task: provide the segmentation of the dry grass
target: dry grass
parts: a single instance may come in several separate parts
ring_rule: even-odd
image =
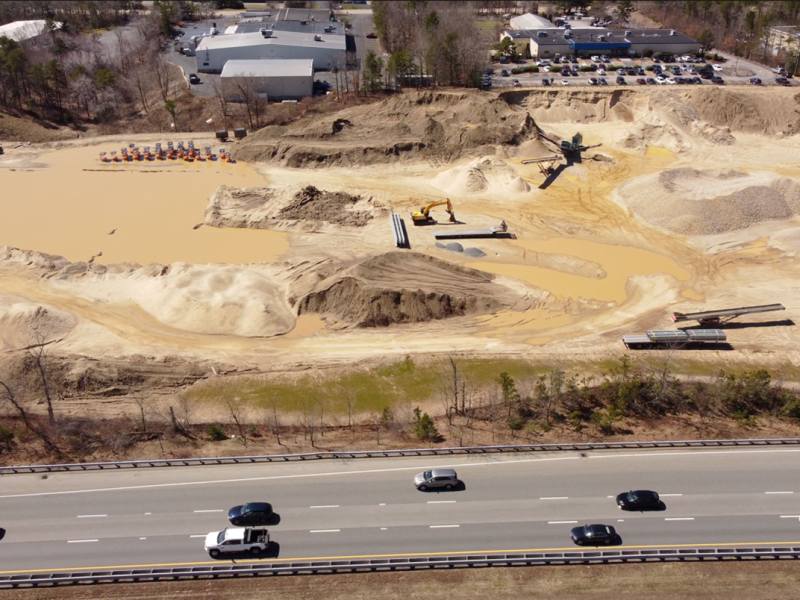
[[[268,597],[272,600],[358,600],[376,598],[384,600],[504,600],[529,599],[556,600],[578,598],[586,600],[618,600],[622,598],[641,600],[729,600],[741,598],[751,600],[786,600],[799,598],[800,570],[796,561],[757,562],[687,563],[516,568],[380,573],[310,577],[280,577],[252,579],[119,585],[84,586],[67,588],[0,591],[0,600],[24,598],[34,600],[114,598],[127,600],[156,598],[165,599],[198,599],[202,598],[252,600]]]

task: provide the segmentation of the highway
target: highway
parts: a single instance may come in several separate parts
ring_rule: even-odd
[[[204,534],[226,527],[229,506],[249,501],[270,501],[278,514],[270,529],[273,542],[269,558],[285,559],[555,549],[573,549],[568,530],[578,524],[599,522],[616,526],[626,548],[711,545],[800,544],[800,448],[590,452],[585,458],[578,453],[459,456],[165,468],[116,471],[13,475],[0,477],[1,572],[140,566],[214,564],[203,549]],[[464,489],[448,492],[418,492],[412,484],[412,475],[429,467],[455,467]],[[637,488],[658,490],[667,510],[651,512],[622,512],[615,506],[614,495]]]

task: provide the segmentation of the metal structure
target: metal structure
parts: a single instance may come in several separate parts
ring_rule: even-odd
[[[744,546],[740,547],[709,547],[687,548],[550,551],[466,554],[396,557],[361,557],[357,559],[338,559],[210,565],[186,567],[150,567],[85,571],[75,570],[50,573],[38,572],[0,575],[0,589],[46,587],[59,587],[67,585],[221,579],[241,577],[258,577],[282,575],[321,575],[326,574],[466,568],[507,567],[524,567],[548,565],[588,565],[634,563],[705,561],[778,560],[797,560],[800,556],[800,546],[765,547]]]
[[[562,140],[560,143],[546,135],[542,130],[537,128],[538,137],[552,144],[565,158],[569,158],[589,149],[602,146],[602,143],[589,146],[583,145],[583,138],[581,133],[576,133],[571,140]]]
[[[693,313],[686,313],[674,312],[670,318],[674,322],[697,321],[702,325],[719,325],[731,320],[742,315],[785,310],[785,307],[781,304],[770,304],[766,305],[753,306]]]
[[[499,237],[508,238],[515,238],[514,234],[508,233],[508,224],[503,220],[499,226],[483,229],[465,229],[449,231],[438,231],[433,233],[437,240],[446,239],[463,239],[486,238],[495,238]]]
[[[533,159],[526,159],[521,161],[521,164],[536,164],[543,175],[548,176],[552,174],[555,170],[554,166],[561,158],[560,154],[548,157]]]
[[[410,248],[410,245],[404,223],[401,217],[397,213],[392,213],[390,217],[392,229],[396,247],[399,248]]]
[[[146,460],[90,463],[72,463],[45,465],[0,466],[0,475],[80,471],[89,471],[168,467],[244,464],[335,459],[340,460],[425,456],[437,456],[502,453],[573,451],[581,452],[596,450],[633,449],[677,449],[719,447],[800,445],[800,438],[766,438],[760,439],[653,441],[609,442],[603,443],[578,443],[465,447],[325,452],[281,455],[267,455]]]
[[[626,347],[630,349],[637,349],[657,347],[662,347],[666,345],[671,345],[684,346],[688,344],[699,343],[722,342],[727,341],[727,337],[724,331],[717,329],[708,329],[682,330],[654,330],[648,331],[643,335],[625,335],[622,339]]]

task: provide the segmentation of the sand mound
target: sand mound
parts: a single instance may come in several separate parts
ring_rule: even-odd
[[[374,197],[354,196],[343,191],[322,191],[311,185],[303,187],[268,188],[262,187],[238,188],[222,186],[211,196],[203,221],[208,225],[219,227],[316,231],[325,223],[350,227],[364,227],[375,217],[388,213],[388,208]]]
[[[461,266],[415,252],[390,252],[366,260],[343,270],[319,283],[314,290],[298,301],[297,314],[312,313],[329,314],[342,321],[361,327],[378,327],[398,323],[414,323],[460,316],[492,313],[512,306],[521,299],[516,293],[494,282],[494,275]]]
[[[405,158],[451,160],[464,156],[494,154],[496,145],[517,146],[524,141],[536,138],[535,124],[526,111],[490,94],[474,91],[447,92],[409,91],[375,104],[352,107],[329,115],[311,114],[286,127],[266,127],[243,140],[235,151],[235,158],[252,162],[276,161],[291,167],[308,167],[332,165],[352,166],[392,161]]]
[[[52,308],[48,308],[30,303],[5,300],[0,296],[0,348],[4,350],[20,349],[30,345],[62,338],[74,328],[77,321],[71,314]]]
[[[513,167],[507,164],[503,159],[496,157],[485,157],[476,159],[466,164],[452,168],[439,174],[431,181],[431,185],[446,192],[453,194],[502,193],[521,193],[530,191],[530,185],[519,176]]]
[[[765,221],[784,220],[800,213],[800,183],[768,172],[749,174],[733,170],[698,170],[686,168],[667,171],[634,179],[620,186],[617,191],[617,200],[649,223],[684,235],[709,235],[744,229]]]
[[[206,334],[229,334],[250,337],[272,336],[290,331],[294,325],[295,318],[285,298],[284,290],[270,276],[255,265],[244,267],[232,265],[195,265],[176,263],[167,267],[155,265],[134,270],[128,273],[99,275],[86,274],[77,279],[57,280],[53,284],[85,299],[118,304],[134,303],[161,322],[177,329]]]

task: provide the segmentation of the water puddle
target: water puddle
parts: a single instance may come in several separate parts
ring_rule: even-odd
[[[273,261],[289,248],[288,234],[280,232],[240,229],[224,229],[201,226],[209,196],[222,184],[240,187],[266,185],[265,179],[245,163],[162,161],[106,164],[98,161],[99,151],[118,150],[119,143],[53,151],[36,158],[36,163],[47,163],[47,168],[32,170],[0,169],[0,205],[3,217],[0,221],[0,244],[64,256],[71,261],[93,261],[106,264],[128,262],[141,264],[182,262],[236,264]]]
[[[284,336],[284,339],[309,337],[323,330],[326,325],[325,321],[318,315],[314,314],[302,314],[297,319],[294,328]]]

